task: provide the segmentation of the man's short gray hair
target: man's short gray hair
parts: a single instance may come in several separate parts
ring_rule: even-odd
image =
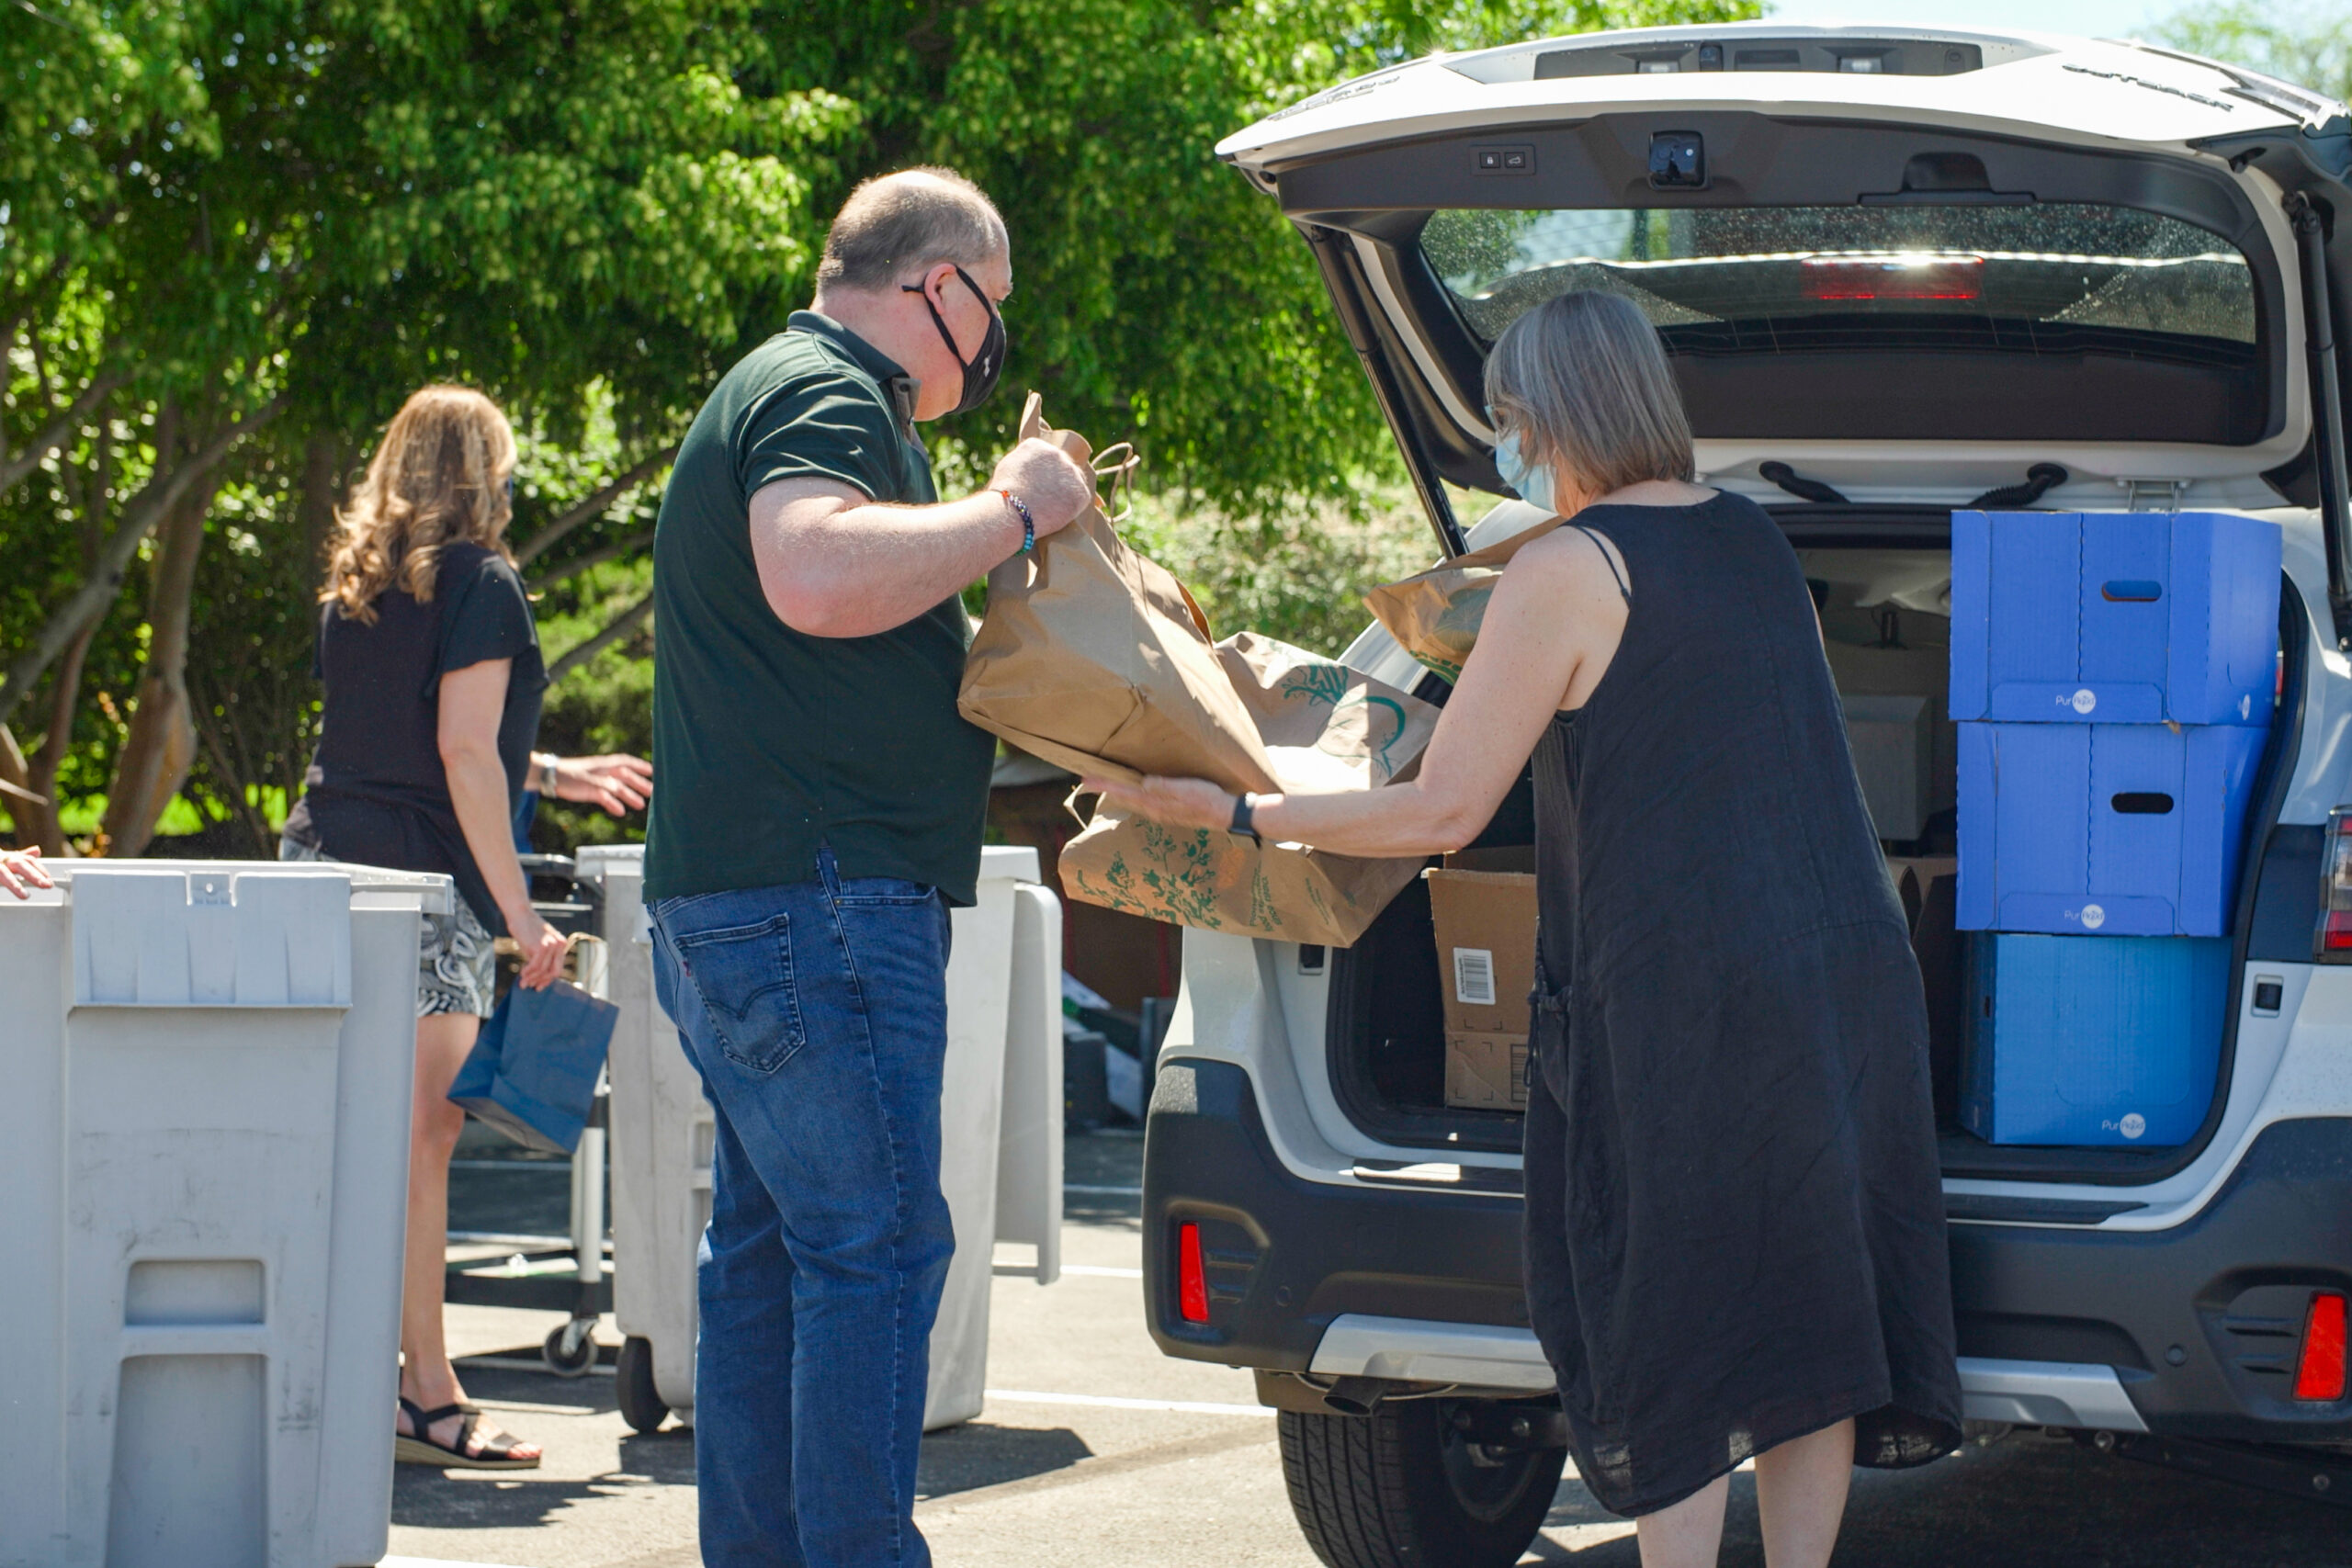
[[[1552,298],[1515,320],[1496,343],[1485,367],[1486,399],[1501,426],[1518,429],[1526,458],[1556,464],[1555,486],[1572,482],[1598,496],[1645,480],[1690,480],[1694,471],[1692,437],[1681,398],[1656,329],[1633,302],[1616,294],[1575,290]]]
[[[1007,231],[997,209],[976,185],[953,170],[924,165],[869,178],[855,187],[830,227],[817,277],[818,287],[880,289],[944,261],[969,269],[1008,252]]]

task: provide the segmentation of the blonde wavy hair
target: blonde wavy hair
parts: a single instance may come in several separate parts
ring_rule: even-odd
[[[432,598],[441,549],[452,541],[479,544],[513,559],[503,536],[512,514],[505,486],[516,465],[517,448],[512,428],[499,407],[481,392],[462,386],[435,385],[413,393],[391,421],[359,487],[336,517],[338,533],[320,602],[337,604],[343,616],[372,625],[375,601],[394,582],[422,603]]]

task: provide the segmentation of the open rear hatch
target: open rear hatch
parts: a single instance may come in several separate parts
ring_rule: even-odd
[[[1568,39],[1399,68],[1336,90],[1233,138],[1219,150],[1277,199],[1310,243],[1447,553],[1465,547],[1445,484],[1502,494],[1480,387],[1486,351],[1517,315],[1561,291],[1599,288],[1632,299],[1660,331],[1690,411],[1703,478],[1770,504],[1815,579],[1841,691],[1934,703],[1929,807],[1915,832],[1888,840],[1889,854],[1951,854],[1953,733],[1942,709],[1949,637],[1951,510],[2322,509],[2339,638],[2345,627],[2340,369],[2329,345],[2351,293],[2347,127],[2340,107],[2206,63],[2113,44],[1750,25]],[[1516,1116],[1445,1109],[1437,964],[1426,893],[1416,886],[1334,967],[1329,1036],[1334,1089],[1359,1125],[1401,1145],[1515,1149]],[[1997,1149],[1951,1128],[1945,1161],[1951,1173],[2140,1182],[2188,1163],[2218,1120],[2219,1097],[2194,1145],[2171,1149]],[[2257,847],[2275,820],[2296,737],[2275,726],[2248,835]],[[1480,840],[1491,852],[1532,839],[1523,789]],[[2238,953],[2262,854],[2245,856]],[[2288,637],[2285,680],[2299,694],[2303,643]],[[2290,588],[2291,626],[2310,624]]]

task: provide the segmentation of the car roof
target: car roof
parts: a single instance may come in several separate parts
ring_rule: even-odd
[[[2258,73],[2131,41],[1912,26],[1806,27],[1769,21],[1567,35],[1457,55],[1439,55],[1368,73],[1276,112],[1218,143],[1217,153],[1264,184],[1284,164],[1397,139],[1606,113],[1710,108],[1935,125],[2071,144],[2181,151],[2202,139],[2290,127],[2312,130],[2346,114],[2344,105]],[[1945,44],[1974,47],[1983,65],[1948,74],[1899,74],[1823,69],[1635,72],[1633,58],[1713,41],[1733,49],[1767,40],[1792,44]],[[1605,73],[1537,77],[1539,59],[1566,51],[1610,68],[1613,53],[1627,61]]]

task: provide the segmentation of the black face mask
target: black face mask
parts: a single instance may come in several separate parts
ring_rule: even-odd
[[[964,379],[960,400],[948,413],[960,414],[983,404],[993,394],[1001,376],[1006,346],[1006,333],[1001,315],[996,307],[959,265],[955,270],[957,276],[988,310],[989,321],[981,346],[971,359],[966,360],[958,350],[955,339],[937,309],[925,295],[926,307],[950,353],[962,367]],[[902,291],[926,294],[921,284],[901,286]]]

